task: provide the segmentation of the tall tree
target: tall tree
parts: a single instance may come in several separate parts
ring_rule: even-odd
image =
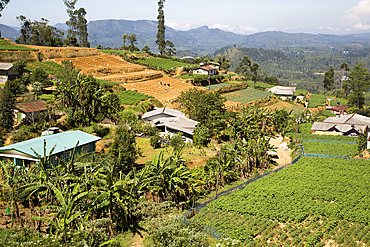
[[[62,46],[62,38],[64,33],[60,31],[56,28],[48,25],[49,21],[45,18],[41,18],[41,21],[32,21],[26,18],[26,17],[22,15],[17,17],[17,19],[21,24],[21,34],[19,38],[15,41],[19,43],[39,45],[52,46]]]
[[[166,49],[165,28],[164,11],[164,4],[165,0],[159,0],[158,3],[158,14],[157,18],[158,22],[157,29],[158,29],[156,39],[157,37],[156,43],[158,46],[159,53],[164,56]]]
[[[66,5],[69,18],[69,20],[65,22],[69,26],[67,39],[66,40],[67,45],[74,46],[90,47],[90,45],[88,41],[87,22],[87,21],[85,17],[87,13],[85,9],[81,7],[82,8],[76,9],[75,6],[78,0],[64,0],[64,4]]]
[[[2,16],[1,12],[3,11],[6,6],[10,1],[11,0],[0,0],[0,18]]]
[[[256,63],[252,63],[248,56],[249,55],[245,55],[239,65],[235,70],[236,73],[242,74],[245,78],[247,81],[250,77],[252,79],[254,83],[254,87],[255,87],[256,81],[259,80],[259,77],[258,73],[259,69],[259,65]]]
[[[87,21],[85,17],[87,13],[85,9],[83,8],[79,8],[76,13],[77,13],[78,34],[79,38],[80,46],[85,47],[90,47],[90,43],[88,41],[88,34],[87,25]]]
[[[356,64],[353,69],[351,69],[349,73],[349,77],[348,86],[351,93],[349,100],[350,105],[355,105],[358,107],[356,108],[361,108],[364,103],[364,97],[363,93],[369,88],[370,75],[368,71],[367,72],[367,68],[363,67],[363,65],[360,61],[360,63]]]
[[[332,88],[334,83],[334,70],[332,65],[329,70],[326,73],[325,71],[324,80],[323,82],[325,90],[329,91],[333,89]]]
[[[166,47],[165,51],[166,49],[165,55],[168,56],[172,56],[176,55],[176,50],[175,46],[173,42],[169,40],[166,40]]]
[[[0,91],[0,126],[5,129],[9,130],[12,129],[14,121],[14,112],[15,98],[12,92],[6,89],[4,89]]]
[[[226,56],[224,55],[218,55],[216,60],[215,61],[216,63],[220,63],[219,64],[220,69],[225,70],[227,71],[230,66],[231,66],[230,59],[226,59]]]

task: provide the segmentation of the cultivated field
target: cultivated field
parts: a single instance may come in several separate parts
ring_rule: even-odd
[[[279,99],[276,103],[269,105],[263,108],[271,110],[280,109],[284,109],[284,108],[289,111],[292,110],[293,110],[293,114],[294,114],[303,113],[301,112],[305,109],[304,108],[302,105],[294,105],[285,101],[283,101]]]
[[[368,196],[369,174],[364,172],[370,164],[369,160],[352,160],[321,158],[313,158],[303,157],[295,164],[283,170],[248,185],[245,189],[237,191],[227,196],[223,196],[210,203],[194,216],[195,220],[211,226],[231,238],[243,241],[243,246],[369,246],[370,242],[369,209],[370,197]]]
[[[92,75],[99,79],[113,82],[117,82],[129,90],[137,90],[138,92],[152,96],[163,102],[168,102],[179,96],[182,91],[187,90],[194,87],[194,86],[184,81],[167,76],[164,72],[148,69],[144,66],[127,62],[118,56],[103,54],[95,56],[68,58],[56,58],[51,60],[60,64],[64,60],[69,60],[78,68],[82,70],[82,73]]]
[[[265,98],[271,95],[272,95],[272,93],[254,89],[252,88],[248,88],[243,90],[237,91],[223,95],[228,99],[226,100],[242,103],[247,103],[256,100]]]

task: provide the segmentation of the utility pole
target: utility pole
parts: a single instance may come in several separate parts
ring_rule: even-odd
[[[215,199],[217,199],[218,190],[219,176],[220,169],[221,157],[222,148],[222,144],[221,142],[220,146],[219,161],[217,174],[216,183],[216,190]]]

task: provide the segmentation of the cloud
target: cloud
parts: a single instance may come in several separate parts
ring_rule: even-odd
[[[188,23],[184,23],[186,24],[179,23],[175,21],[166,21],[166,26],[168,26],[174,29],[179,30],[184,30],[182,31],[188,30],[192,28],[190,24]]]
[[[214,22],[211,26],[210,24],[210,28],[213,29],[217,28],[226,31],[228,31],[240,34],[249,34],[258,32],[260,30],[256,27],[252,26],[240,25],[240,26],[224,24],[219,22],[215,23]]]
[[[361,0],[358,5],[351,8],[347,10],[341,20],[343,23],[343,25],[347,27],[347,31],[352,30],[350,31],[357,30],[367,30],[369,29],[370,19],[370,0]]]

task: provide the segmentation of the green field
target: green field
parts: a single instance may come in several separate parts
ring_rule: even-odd
[[[358,154],[358,144],[338,143],[314,142],[310,141],[304,141],[303,144],[304,152],[308,154],[320,154],[333,156],[352,157]]]
[[[310,98],[308,107],[310,108],[314,108],[319,106],[323,106],[326,102],[326,98],[328,98],[324,95],[318,94],[311,94],[311,100]]]
[[[237,91],[227,94],[223,95],[228,99],[226,100],[242,103],[247,103],[256,100],[268,97],[268,96],[272,95],[272,93],[255,89],[251,88],[248,88],[243,90]]]
[[[51,61],[44,61],[42,62],[29,62],[27,65],[26,69],[32,72],[34,72],[37,68],[41,67],[46,73],[54,75],[58,73],[63,67],[63,66],[55,62]]]
[[[204,224],[209,225],[231,238],[240,240],[244,242],[242,246],[324,246],[329,242],[333,246],[370,246],[370,211],[369,207],[370,198],[368,194],[370,183],[370,174],[368,170],[370,160],[352,160],[303,157],[296,164],[248,185],[244,190],[239,190],[227,196],[223,196],[210,203],[192,218]]]
[[[149,98],[154,98],[153,96],[149,96],[141,93],[129,90],[125,90],[127,91],[122,91],[117,93],[120,101],[120,104],[129,105],[136,105],[140,102]]]
[[[0,50],[17,51],[37,51],[37,49],[35,49],[23,46],[17,45],[12,45],[9,41],[2,38],[0,38]]]
[[[296,89],[295,93],[293,94],[296,96],[302,96],[300,95],[306,96],[308,94],[308,90],[300,89]]]
[[[329,100],[330,104],[330,106],[337,106],[338,101],[340,105],[347,105],[348,101],[346,99],[340,98],[335,99],[337,100],[332,99],[334,100]]]
[[[176,61],[174,61],[170,59],[161,58],[149,57],[149,58],[138,60],[135,61],[143,65],[153,67],[160,70],[165,70],[178,67],[198,67],[198,65],[194,65],[194,64]]]
[[[208,89],[209,88],[212,90],[219,88],[228,86],[237,85],[237,83],[222,83],[220,84],[213,84],[209,86],[204,86]]]

